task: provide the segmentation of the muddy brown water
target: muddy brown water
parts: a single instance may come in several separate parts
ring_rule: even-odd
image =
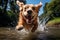
[[[0,40],[60,40],[60,34],[58,30],[60,30],[60,29],[57,29],[52,31],[52,29],[49,29],[48,31],[41,32],[41,31],[37,31],[33,33],[32,32],[23,32],[23,31],[17,31],[17,30],[15,30],[15,28],[12,27],[0,27]],[[49,31],[49,32],[48,31]],[[55,31],[55,32],[54,32]],[[57,33],[58,32],[58,33]]]

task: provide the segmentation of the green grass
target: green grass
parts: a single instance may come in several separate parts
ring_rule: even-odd
[[[55,18],[51,20],[46,24],[48,25],[53,25],[59,23],[60,23],[60,16],[59,18]]]

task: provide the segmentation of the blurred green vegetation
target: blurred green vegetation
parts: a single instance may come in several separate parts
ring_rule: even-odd
[[[56,25],[60,24],[60,18],[55,18],[51,20],[46,24],[51,26],[52,25],[58,24]]]
[[[16,26],[18,19],[19,11],[19,7],[16,3],[17,0],[5,0],[0,0],[0,26]],[[24,3],[25,4],[26,4],[26,0],[18,0],[19,1]]]
[[[42,15],[40,16],[40,20],[44,20],[43,21],[45,20],[47,24],[50,20],[51,20],[55,19],[56,21],[56,17],[59,17],[60,18],[60,0],[51,0],[50,2],[45,4],[44,9],[44,11]],[[59,20],[60,20],[60,19],[59,19]]]

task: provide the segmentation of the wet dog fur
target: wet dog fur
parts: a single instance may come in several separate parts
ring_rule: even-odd
[[[21,2],[17,1],[17,5],[19,6],[20,13],[19,11],[19,18],[16,28],[18,30],[23,30],[21,29],[26,28],[24,29],[32,32],[35,32],[36,28],[37,30],[38,24],[37,20],[39,9],[40,9],[42,5],[41,1],[40,3],[36,5],[30,4],[24,4]]]

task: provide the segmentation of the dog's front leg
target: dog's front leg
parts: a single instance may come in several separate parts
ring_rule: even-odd
[[[24,24],[23,19],[21,14],[20,14],[18,23],[16,27],[17,30],[19,30],[23,29],[23,22]]]
[[[35,32],[36,28],[37,30],[38,24],[37,22],[35,25],[34,23],[34,26],[31,31],[31,32]]]

